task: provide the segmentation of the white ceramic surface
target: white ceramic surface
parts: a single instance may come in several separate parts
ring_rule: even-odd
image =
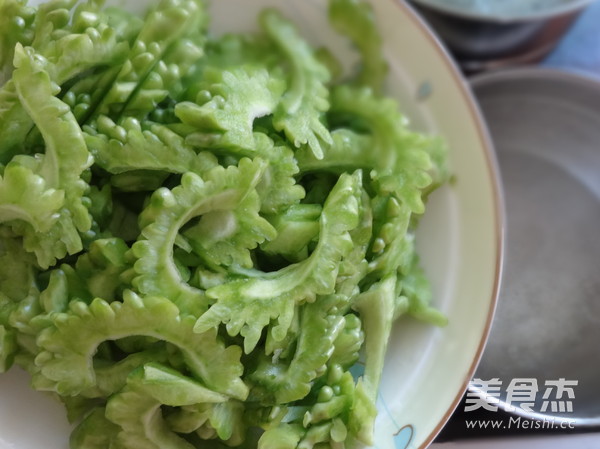
[[[388,91],[399,99],[414,128],[443,135],[451,146],[451,165],[457,181],[437,192],[432,198],[420,228],[418,246],[427,272],[433,282],[436,303],[449,318],[450,324],[442,330],[407,319],[400,320],[395,327],[386,362],[378,407],[380,411],[376,427],[376,448],[381,449],[423,448],[430,443],[457,404],[476,366],[489,330],[498,288],[502,241],[502,211],[496,167],[488,139],[466,85],[435,39],[404,3],[394,0],[373,0],[391,69]],[[29,392],[26,387],[28,379],[21,371],[15,370],[0,376],[0,449],[67,449],[68,429],[62,407],[40,393]],[[326,23],[326,0],[218,0],[212,4],[213,27],[215,31],[237,31],[254,28],[256,13],[264,6],[277,6],[296,22],[314,44],[325,44],[349,66],[355,59],[346,41],[335,34]]]

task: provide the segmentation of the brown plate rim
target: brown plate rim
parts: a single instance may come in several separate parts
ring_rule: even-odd
[[[404,15],[418,27],[423,37],[430,43],[446,66],[470,111],[470,118],[476,126],[481,146],[484,150],[489,177],[492,185],[495,217],[494,221],[495,249],[496,254],[494,283],[492,289],[489,308],[484,329],[476,353],[459,390],[438,424],[429,434],[419,449],[426,449],[441,431],[460,402],[478,365],[484,350],[490,332],[499,294],[504,254],[505,220],[504,199],[499,167],[491,138],[478,104],[468,83],[446,49],[430,28],[411,6],[402,0],[390,0],[403,11]]]

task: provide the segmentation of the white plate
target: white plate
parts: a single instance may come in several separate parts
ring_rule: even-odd
[[[385,51],[390,63],[389,92],[398,98],[407,116],[411,118],[414,128],[444,135],[451,148],[451,162],[457,182],[438,191],[433,197],[419,233],[419,251],[434,288],[435,302],[449,317],[450,323],[445,329],[438,329],[406,319],[399,321],[395,327],[386,363],[378,406],[380,411],[376,427],[376,447],[380,449],[426,447],[440,430],[461,397],[480,357],[490,327],[498,288],[502,249],[502,210],[496,165],[485,129],[464,81],[430,32],[403,2],[392,0],[373,0],[373,4],[385,42]],[[26,392],[27,376],[16,370],[0,377],[0,449],[67,449],[69,430],[62,407],[43,395]],[[218,31],[237,31],[254,28],[256,13],[265,6],[276,6],[298,23],[304,34],[316,44],[325,44],[349,66],[355,59],[345,40],[334,33],[326,22],[326,0],[219,0],[212,3],[213,28]]]

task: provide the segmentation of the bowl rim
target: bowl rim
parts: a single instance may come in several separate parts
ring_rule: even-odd
[[[509,13],[497,15],[476,12],[441,4],[433,0],[409,0],[420,6],[425,7],[434,11],[458,18],[482,22],[502,24],[525,22],[540,21],[546,20],[555,17],[570,14],[579,11],[598,0],[572,0],[571,2],[556,6],[546,10],[521,14]]]
[[[501,69],[477,74],[469,78],[469,83],[473,91],[490,83],[518,80],[529,78],[567,82],[573,82],[579,84],[583,84],[595,90],[600,89],[600,76],[589,71],[574,69],[566,69],[549,66],[530,66],[528,67],[514,67]]]
[[[493,196],[495,248],[496,257],[494,275],[494,281],[491,293],[490,303],[484,329],[476,353],[459,390],[438,424],[424,440],[419,449],[426,449],[441,431],[462,399],[480,361],[488,339],[499,295],[504,255],[505,226],[506,222],[503,190],[499,167],[494,148],[485,120],[471,88],[469,84],[452,58],[440,40],[413,7],[403,0],[390,0],[399,7],[407,19],[411,21],[420,31],[423,37],[427,39],[440,58],[453,78],[454,82],[470,111],[470,119],[476,126],[480,144],[484,152],[488,174],[491,185]]]
[[[554,81],[552,82],[575,84],[594,91],[600,96],[600,77],[591,72],[580,70],[567,70],[554,67],[533,66],[531,67],[514,67],[478,74],[471,78],[469,82],[474,92],[478,89],[501,83],[524,80]],[[539,420],[574,421],[578,428],[589,429],[600,426],[600,415],[593,417],[569,417],[562,415],[555,415],[533,411],[529,412],[518,407],[512,409],[506,401],[498,399],[498,407],[510,414],[525,418]],[[490,398],[482,389],[469,385],[468,390],[482,398]]]

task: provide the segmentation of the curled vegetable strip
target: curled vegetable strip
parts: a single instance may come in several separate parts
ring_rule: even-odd
[[[127,42],[122,42],[114,29],[107,25],[99,22],[99,17],[93,14],[87,14],[85,12],[72,20],[91,20],[91,24],[78,23],[85,28],[78,34],[68,34],[63,38],[56,41],[51,41],[40,50],[32,46],[49,61],[48,71],[52,80],[58,84],[62,84],[91,68],[109,66],[122,63],[127,55],[128,46]]]
[[[202,46],[204,38],[184,38],[175,42],[163,60],[159,61],[131,99],[123,112],[123,116],[135,118],[142,120],[146,118],[148,114],[156,110],[158,105],[168,97],[179,99],[183,90],[182,79],[195,69],[198,61],[204,54]],[[191,31],[201,31],[196,29]]]
[[[258,443],[258,449],[297,449],[299,443],[306,430],[299,424],[292,424],[284,423],[274,428],[267,430],[261,437]]]
[[[226,69],[245,66],[251,66],[266,67],[270,70],[277,70],[280,58],[276,51],[275,45],[265,36],[261,34],[226,34],[215,40],[209,40],[206,47],[206,58],[204,62],[207,67]],[[188,94],[197,94],[198,88],[202,83],[199,71],[192,81]]]
[[[54,311],[61,312],[65,310],[69,299],[68,296],[68,286],[65,274],[62,270],[57,269],[50,272],[50,276],[47,288],[40,293],[40,303],[45,311],[49,313]]]
[[[91,228],[91,217],[84,203],[84,195],[88,187],[87,183],[81,178],[82,173],[92,164],[92,157],[88,152],[81,130],[67,105],[55,97],[57,86],[53,84],[48,74],[44,69],[44,62],[31,48],[25,49],[19,45],[15,51],[15,70],[13,78],[21,103],[40,131],[46,143],[46,150],[39,168],[39,175],[44,178],[49,188],[64,190],[65,202],[56,226],[49,232],[51,236],[26,235],[25,246],[33,248],[42,267],[47,267],[56,259],[64,256],[65,252],[72,253],[79,251],[83,245],[76,231],[85,232]]]
[[[36,342],[36,336],[41,330],[48,325],[48,321],[40,304],[39,297],[40,293],[35,285],[30,285],[26,296],[18,302],[14,302],[3,312],[6,314],[4,319],[8,318],[8,328],[13,330],[17,345],[17,349],[14,360],[20,366],[24,367],[31,372],[34,367],[33,359],[39,352],[39,348]],[[2,315],[2,310],[3,295],[0,295],[0,315]]]
[[[382,54],[382,38],[378,32],[372,8],[369,4],[358,0],[330,0],[329,5],[329,16],[333,27],[343,34],[349,37],[360,53],[362,65],[357,80],[359,85],[370,87],[375,92],[379,92],[383,87],[388,71],[388,66]]]
[[[135,170],[145,170],[168,171],[174,173],[184,173],[191,171],[200,174],[217,165],[216,159],[209,157],[205,154],[197,155],[193,149],[185,143],[184,139],[165,126],[149,123],[144,124],[150,129],[144,129],[139,121],[133,118],[126,118],[119,126],[106,116],[100,116],[97,121],[95,127],[86,127],[86,142],[90,151],[94,155],[96,164],[113,174],[117,174]]]
[[[199,403],[188,406],[184,406],[168,416],[166,420],[170,428],[174,431],[180,433],[190,433],[194,432],[204,439],[215,438],[217,437],[225,442],[229,446],[233,447],[241,445],[244,441],[248,425],[246,417],[244,404],[238,401],[230,401],[225,402],[211,403]]]
[[[420,265],[417,253],[413,250],[409,254],[412,256],[406,264],[400,270],[400,275],[398,279],[398,289],[402,296],[398,297],[396,304],[395,316],[397,317],[404,312],[422,321],[442,327],[448,324],[448,319],[437,309],[431,306],[432,294],[431,287],[424,271]]]
[[[304,259],[308,256],[308,246],[319,234],[320,218],[322,210],[321,206],[317,204],[299,204],[290,206],[284,213],[271,218],[271,222],[277,231],[277,238],[261,245],[261,249],[269,254],[278,254],[283,256],[289,260],[298,261]]]
[[[112,86],[101,101],[95,112],[98,115],[106,115],[114,119],[118,119],[126,108],[139,86],[143,84],[146,79],[171,46],[191,28],[198,26],[204,19],[203,3],[198,0],[161,0],[153,11],[149,13],[127,59],[123,65]]]
[[[99,449],[114,448],[112,444],[121,428],[114,424],[107,419],[105,415],[105,407],[97,407],[92,410],[77,426],[72,433],[69,442],[70,449]]]
[[[82,393],[82,396],[93,398],[106,398],[116,393],[126,385],[128,376],[137,369],[151,362],[160,363],[166,363],[168,360],[168,355],[164,345],[159,342],[148,349],[143,351],[133,353],[121,360],[115,363],[104,361],[95,364],[94,368],[96,375],[96,379],[97,387],[89,389]]]
[[[124,295],[124,302],[107,303],[101,299],[96,299],[88,306],[82,302],[71,302],[67,313],[51,314],[52,325],[42,331],[37,340],[41,350],[35,361],[37,367],[33,382],[38,389],[55,391],[63,395],[75,395],[97,386],[96,375],[93,368],[92,359],[99,344],[107,340],[115,340],[131,336],[147,336],[167,341],[180,349],[187,367],[194,376],[215,392],[243,399],[249,391],[240,378],[243,368],[239,360],[241,352],[238,346],[224,347],[213,330],[200,334],[193,332],[195,317],[180,315],[176,306],[169,300],[158,297],[140,297],[128,290]]]
[[[345,318],[337,314],[339,303],[347,299],[332,295],[328,297],[319,297],[312,303],[306,305],[302,310],[300,321],[300,331],[295,352],[293,358],[282,366],[278,363],[266,363],[249,377],[269,391],[273,391],[276,403],[288,403],[304,398],[311,390],[312,382],[326,370],[326,364],[334,350],[334,342],[345,326]],[[273,378],[272,375],[275,371],[279,374]]]
[[[357,362],[359,358],[359,353],[364,341],[364,333],[362,330],[362,324],[360,318],[356,315],[350,313],[344,316],[343,328],[337,336],[334,342],[334,350],[328,364],[341,366],[344,370],[349,368]]]
[[[57,217],[57,212],[63,206],[64,198],[64,191],[48,188],[44,179],[27,168],[12,161],[4,170],[4,176],[0,175],[0,222],[8,222],[14,220],[21,220],[28,223],[37,232],[47,231],[53,224]]]
[[[399,268],[406,264],[415,248],[410,245],[410,240],[414,237],[409,232],[411,213],[407,205],[402,203],[392,195],[381,195],[373,199],[374,219],[374,239],[370,249],[370,255],[368,268],[370,280],[378,279],[397,272]]]
[[[34,30],[32,25],[35,17],[34,9],[28,6],[24,0],[4,0],[0,2],[0,28],[4,33],[0,42],[0,87],[12,72],[13,68],[12,64],[16,43],[19,42],[25,45],[30,45],[34,36]]]
[[[254,137],[256,142],[256,154],[269,162],[264,175],[257,186],[257,190],[261,198],[261,212],[268,213],[279,213],[284,210],[297,203],[306,195],[303,187],[297,183],[294,177],[299,171],[293,152],[290,148],[280,143],[276,144],[264,134],[260,133],[255,133]]]
[[[0,141],[0,164],[7,164],[15,155],[23,152],[21,148],[24,139],[31,127],[31,119],[23,108],[16,93],[15,84],[12,78],[0,88],[0,133],[3,137]],[[13,129],[24,131],[18,132],[6,132]]]
[[[315,300],[316,295],[325,295],[333,293],[340,262],[352,249],[353,244],[349,232],[359,224],[361,192],[361,175],[359,171],[352,175],[346,174],[341,176],[331,192],[323,208],[320,221],[320,237],[316,248],[306,260],[272,273],[265,273],[264,277],[231,281],[207,290],[207,295],[217,301],[197,321],[194,331],[203,332],[222,323],[227,324],[227,330],[230,335],[241,334],[244,338],[244,349],[247,354],[254,349],[261,335],[263,328],[276,319],[278,323],[272,330],[275,340],[283,340],[290,326],[296,304]]]
[[[354,116],[366,124],[373,139],[372,153],[371,159],[364,161],[373,164],[370,168],[375,170],[374,176],[380,185],[381,191],[393,193],[399,201],[406,204],[412,212],[419,214],[425,212],[421,193],[433,182],[429,172],[433,167],[428,148],[435,143],[435,139],[408,130],[406,118],[400,114],[397,103],[391,99],[376,97],[369,88],[358,89],[347,86],[341,86],[333,90],[331,116],[338,114]]]
[[[266,391],[273,391],[277,403],[289,403],[305,397],[310,391],[316,378],[322,376],[328,367],[338,366],[345,370],[351,367],[358,359],[358,354],[364,339],[359,318],[351,313],[343,314],[350,309],[350,305],[358,292],[357,285],[367,272],[365,257],[371,234],[371,215],[366,194],[361,192],[363,197],[361,206],[362,214],[359,225],[350,232],[354,247],[350,253],[345,256],[340,265],[334,294],[317,298],[315,302],[307,304],[301,309],[298,336],[295,350],[290,360],[270,361],[259,366],[256,372],[250,375],[250,379],[254,381]],[[279,374],[275,377],[271,375],[275,372]]]
[[[368,272],[368,265],[367,256],[370,244],[373,237],[373,216],[371,204],[371,200],[363,187],[361,204],[362,206],[360,225],[351,232],[351,236],[354,247],[352,251],[345,257],[340,266],[336,288],[336,294],[344,295],[353,299],[361,290],[358,285],[365,282],[365,277]],[[346,309],[341,308],[340,312],[346,312]],[[364,288],[369,284],[365,284]]]
[[[219,146],[209,150],[226,155],[236,157],[258,157],[269,162],[257,187],[261,202],[261,212],[267,214],[274,214],[279,213],[298,203],[305,195],[304,188],[296,181],[295,177],[299,172],[294,151],[282,142],[275,143],[268,135],[262,132],[254,132],[252,136],[253,143],[245,143],[246,149],[221,146],[227,143],[220,137],[215,140]],[[195,140],[194,134],[190,134],[188,142]],[[209,151],[200,153],[204,159]],[[174,143],[170,147],[179,148]],[[201,138],[206,144],[205,136]],[[237,129],[236,133],[242,132]]]
[[[255,119],[273,113],[285,88],[283,81],[270,75],[266,69],[259,69],[249,66],[222,71],[209,68],[205,70],[203,83],[205,87],[197,94],[196,103],[182,102],[176,105],[175,114],[183,123],[199,130],[199,132],[188,135],[187,142],[198,147],[209,146],[254,150],[253,123]]]
[[[3,236],[0,228],[0,293],[6,298],[7,302],[10,300],[16,304],[23,299],[29,294],[31,288],[35,286],[37,271],[35,268],[35,257],[24,250],[20,239],[10,235]],[[0,309],[0,324],[2,324],[2,312]]]
[[[359,441],[368,444],[370,440],[365,440],[355,433],[356,425],[352,412],[359,405],[360,397],[359,387],[360,383],[356,387],[351,374],[342,370],[339,366],[331,366],[325,374],[326,385],[314,389],[310,403],[291,407],[281,423],[266,430],[258,442],[258,449],[308,449],[324,447],[343,448],[348,442],[347,438],[357,436]]]
[[[37,10],[34,22],[35,33],[35,37],[32,45],[39,47],[50,40],[59,38],[65,33],[65,29],[68,25],[71,12],[78,0],[51,0],[40,5]]]
[[[131,449],[191,449],[195,447],[172,432],[163,418],[160,407],[164,405],[175,407],[187,406],[198,403],[215,403],[224,402],[229,398],[207,389],[193,380],[185,377],[178,372],[156,363],[149,363],[130,374],[127,380],[127,384],[122,391],[110,398],[106,406],[106,417],[121,428],[115,439],[115,446]]]
[[[331,137],[328,130],[321,121],[323,115],[329,108],[328,90],[325,84],[331,79],[327,68],[318,61],[309,45],[299,36],[297,31],[292,24],[283,19],[279,13],[274,10],[266,10],[261,17],[261,24],[267,34],[287,59],[291,67],[290,84],[274,114],[273,123],[277,130],[283,130],[290,141],[297,147],[307,144],[318,160],[323,158],[322,142],[326,144],[332,144]]]
[[[241,159],[239,167],[231,166],[226,169],[220,166],[210,171],[202,178],[192,173],[186,173],[182,178],[182,184],[172,190],[161,188],[153,194],[149,205],[140,216],[140,224],[143,228],[140,240],[133,245],[133,253],[138,259],[134,266],[138,275],[132,283],[141,293],[165,296],[177,304],[183,312],[198,315],[208,306],[208,301],[203,292],[183,282],[173,260],[173,248],[181,228],[195,217],[201,217],[200,221],[188,229],[184,234],[195,251],[208,265],[216,269],[221,265],[237,264],[248,267],[252,265],[249,251],[263,241],[275,237],[275,231],[269,223],[258,215],[260,205],[256,187],[264,172],[266,165],[262,160]]]
[[[87,231],[92,223],[87,209],[83,204],[82,199],[88,186],[81,178],[82,172],[92,164],[92,158],[87,149],[81,130],[67,105],[54,96],[59,90],[45,70],[43,60],[30,48],[17,47],[15,57],[16,70],[13,77],[18,95],[24,108],[42,134],[46,145],[45,156],[38,172],[46,181],[49,187],[61,189],[65,192],[65,205],[71,214],[76,227],[83,232]]]
[[[82,241],[77,229],[74,224],[69,212],[64,208],[60,210],[59,217],[49,231],[43,233],[39,232],[33,232],[27,224],[16,222],[11,225],[12,229],[18,234],[23,236],[23,246],[29,252],[35,253],[37,260],[37,264],[42,268],[47,268],[53,265],[57,260],[62,258],[69,254],[74,254],[82,250]]]
[[[10,316],[17,306],[17,302],[12,298],[8,296],[8,293],[19,293],[23,286],[18,284],[12,288],[10,283],[22,281],[23,272],[19,271],[22,265],[25,260],[18,257],[20,251],[15,251],[17,268],[16,272],[19,276],[15,279],[8,279],[11,274],[10,268],[16,268],[13,266],[6,267],[9,257],[6,246],[12,247],[8,240],[0,239],[0,269],[0,373],[4,373],[12,366],[15,354],[18,350],[17,339],[17,334],[10,324]],[[26,268],[25,272],[30,271]]]
[[[50,303],[58,307],[48,307],[44,304],[46,311],[65,311],[69,300],[79,300],[90,304],[94,298],[99,297],[111,302],[121,297],[124,290],[128,287],[129,274],[132,270],[131,263],[129,259],[129,248],[122,239],[116,238],[96,239],[89,244],[88,251],[78,257],[74,267],[67,264],[61,265],[60,270],[54,270],[53,275],[60,271],[64,276],[68,285],[63,304],[60,296],[52,288],[49,293]]]
[[[114,29],[100,21],[97,15],[80,7],[73,15],[73,29],[69,29],[69,9],[76,2],[55,2],[41,6],[36,16],[35,31],[35,39],[31,42],[25,40],[17,45],[31,45],[37,54],[44,58],[44,67],[51,81],[59,86],[87,70],[100,66],[108,66],[121,63],[127,54],[128,44],[121,41]],[[34,126],[34,119],[23,106],[15,94],[16,87],[12,79],[0,89],[0,102],[3,106],[0,110],[0,134],[3,138],[0,142],[0,162],[5,162],[21,149],[26,138]]]
[[[296,158],[301,173],[325,172],[339,174],[343,173],[349,170],[365,169],[370,170],[378,166],[377,153],[372,151],[374,143],[373,139],[370,135],[360,134],[350,129],[341,128],[336,130],[331,133],[332,139],[332,143],[325,151],[325,157],[322,159],[317,159],[308,147],[302,147],[296,151]]]
[[[6,372],[11,366],[13,362],[14,356],[17,350],[16,336],[14,331],[3,324],[0,324],[0,373]]]
[[[359,383],[362,393],[368,400],[363,400],[361,405],[355,408],[356,415],[354,421],[361,426],[357,433],[366,443],[371,443],[373,433],[374,419],[357,418],[365,411],[367,416],[375,416],[369,410],[375,403],[382,373],[382,369],[394,318],[394,311],[398,294],[396,290],[396,276],[391,275],[385,278],[360,295],[353,306],[360,314],[363,324],[365,335],[365,350],[366,358],[364,375]]]

